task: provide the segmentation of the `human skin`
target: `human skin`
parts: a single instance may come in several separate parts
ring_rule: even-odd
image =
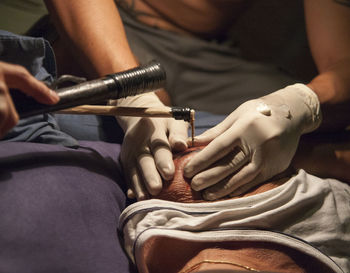
[[[318,69],[319,74],[307,84],[317,95],[320,102],[323,116],[320,130],[328,131],[343,130],[350,122],[350,50],[350,38],[348,34],[350,30],[350,9],[331,0],[305,0],[304,3],[307,33],[311,52]],[[74,1],[62,0],[45,0],[47,5],[61,36],[64,40],[66,46],[86,73],[91,77],[100,76],[136,66],[137,61],[130,49],[118,11],[113,0],[78,0]],[[137,19],[149,25],[175,31],[184,35],[190,35],[202,38],[212,38],[216,35],[220,36],[235,19],[243,5],[250,1],[211,1],[196,1],[184,0],[180,1],[138,0],[119,1],[116,5],[131,5],[136,14],[145,13],[152,16],[142,16]],[[197,167],[192,169],[190,175],[194,176],[202,171]],[[201,160],[213,158],[211,153],[207,156]],[[211,152],[218,154],[216,146]],[[246,115],[242,115],[239,119],[244,120]],[[145,192],[137,196],[145,196]],[[168,175],[172,175],[172,168]],[[250,126],[247,131],[253,130]],[[139,153],[138,158],[143,157]],[[144,178],[140,177],[140,182]]]
[[[336,178],[343,182],[350,184],[350,175],[348,171],[350,167],[350,134],[346,133],[347,134],[335,135],[330,139],[313,136],[302,139],[299,150],[296,153],[291,164],[288,169],[265,182],[237,195],[220,199],[235,198],[243,197],[261,193],[279,186],[288,180],[299,169],[303,169],[309,173],[324,178]],[[200,191],[195,191],[190,187],[191,180],[183,176],[183,170],[187,162],[197,153],[205,147],[201,146],[199,147],[192,147],[182,152],[174,154],[175,173],[174,178],[170,181],[163,181],[163,189],[159,194],[152,197],[170,201],[189,203],[200,202],[208,202],[203,199]]]
[[[138,62],[132,53],[128,44],[118,10],[113,0],[82,0],[73,1],[59,0],[46,0],[46,4],[59,33],[65,42],[66,47],[71,53],[82,69],[89,77],[94,78],[136,67]],[[172,159],[172,149],[186,149],[187,126],[183,121],[177,120],[116,116],[119,124],[124,131],[124,140],[120,157],[125,175],[138,200],[143,200],[148,192],[152,193],[159,192],[162,186],[162,178],[169,178],[173,176],[174,170]],[[165,106],[153,92],[112,101],[113,105],[132,107],[161,107]]]
[[[307,32],[312,54],[320,74],[313,78],[308,85],[318,96],[321,103],[323,118],[322,128],[326,130],[343,128],[349,124],[350,114],[350,107],[345,107],[350,100],[350,38],[348,34],[350,30],[350,9],[331,0],[305,0],[304,4]],[[45,2],[52,16],[61,36],[64,38],[66,46],[89,76],[100,76],[134,67],[138,64],[129,46],[119,14],[113,0],[90,1],[78,0],[74,1],[46,0]],[[172,30],[197,36],[219,34],[227,28],[227,22],[232,23],[246,1],[193,1],[185,0],[181,1],[135,0],[118,1],[118,5],[127,5],[132,7],[136,13],[146,13],[152,16],[139,16],[139,20],[149,25]],[[199,24],[202,29],[196,30]]]
[[[177,153],[174,154],[175,173],[174,178],[170,181],[163,181],[163,188],[161,192],[157,195],[152,197],[156,198],[171,201],[187,203],[206,202],[202,197],[201,192],[193,190],[190,185],[191,181],[183,175],[183,169],[187,162],[197,153],[205,147],[202,146],[200,147],[192,147],[183,152]],[[280,174],[272,179],[235,197],[242,197],[252,195],[263,192],[276,187],[280,185],[288,180],[292,173],[292,169],[288,169],[287,171]],[[227,199],[233,197],[225,197],[219,200]]]
[[[206,39],[217,38],[224,34],[247,5],[247,1],[241,0],[217,0],[191,1],[185,0],[177,1],[167,0],[163,1],[153,0],[118,0],[117,4],[131,12],[138,20],[150,26],[167,30],[190,36],[195,36]]]
[[[319,264],[313,259],[290,248],[272,243],[252,242],[228,242],[230,241],[212,243],[208,242],[205,243],[184,241],[177,239],[158,236],[151,238],[145,242],[142,255],[143,267],[140,271],[144,273],[152,272],[153,273],[167,272],[172,273],[185,272],[196,272],[199,270],[207,270],[232,269],[250,272],[258,271],[286,273],[304,273],[311,272],[328,273],[329,269]],[[216,261],[219,263],[200,263],[204,261]],[[221,264],[218,262],[228,262]],[[193,268],[193,271],[188,270]]]
[[[17,124],[19,117],[12,100],[9,89],[13,88],[17,89],[30,96],[42,103],[49,104],[54,104],[58,102],[59,98],[57,94],[51,90],[43,83],[39,81],[35,78],[22,66],[1,62],[0,63],[0,138],[4,136],[9,130]]]
[[[271,243],[251,242],[234,242],[204,243],[182,240],[171,238],[165,238],[157,236],[147,240],[143,248],[142,257],[143,260],[141,272],[150,272],[154,273],[163,272],[196,272],[199,270],[206,270],[233,269],[243,271],[252,271],[256,270],[271,272],[291,273],[294,272],[302,273],[311,272],[329,272],[329,270],[321,265],[311,258],[305,255],[287,247]],[[153,198],[177,202],[189,203],[208,202],[202,199],[201,193],[191,189],[189,179],[183,176],[183,167],[190,159],[204,147],[193,147],[181,153],[174,154],[174,161],[176,169],[174,179],[170,181],[164,181],[164,186],[162,192]],[[279,186],[285,182],[295,173],[292,166],[288,171],[235,197],[226,197],[219,200],[245,197],[264,192]],[[299,165],[307,162],[296,159],[295,164]],[[336,165],[335,162],[329,166]],[[326,159],[329,165],[330,160]]]
[[[323,122],[321,126],[323,130],[340,129],[349,125],[350,109],[349,105],[350,97],[350,50],[350,38],[348,34],[350,30],[350,9],[331,0],[305,0],[304,5],[307,33],[312,55],[320,73],[307,84],[318,95],[323,113]],[[249,1],[214,1],[210,0],[202,1],[196,1],[184,0],[180,1],[136,0],[119,0],[119,5],[131,7],[139,20],[148,25],[202,38],[215,38],[214,35],[221,36],[228,26],[233,23],[242,10]],[[143,16],[142,13],[147,14],[151,16]]]
[[[291,165],[295,170],[300,169],[304,169],[309,173],[322,178],[335,178],[350,185],[350,174],[349,170],[350,166],[350,135],[349,130],[345,132],[326,134],[317,134],[305,136],[301,139],[298,149],[292,161]]]

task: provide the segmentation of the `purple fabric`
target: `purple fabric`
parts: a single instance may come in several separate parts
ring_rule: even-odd
[[[125,205],[125,196],[122,189],[122,179],[118,170],[118,155],[120,151],[120,145],[102,142],[87,142],[81,142],[79,149],[73,149],[58,145],[19,142],[13,143],[0,143],[0,272],[52,273],[59,272],[89,273],[116,272],[129,272],[127,259],[120,247],[116,231],[118,218]]]

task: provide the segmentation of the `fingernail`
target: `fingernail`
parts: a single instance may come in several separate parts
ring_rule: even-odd
[[[130,189],[128,189],[127,192],[127,197],[130,199],[135,199],[135,195],[134,192]]]
[[[55,102],[55,103],[59,101],[60,99],[60,98],[56,92],[54,90],[50,89],[50,96],[53,102]]]

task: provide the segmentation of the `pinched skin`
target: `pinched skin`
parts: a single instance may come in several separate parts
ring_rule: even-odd
[[[187,203],[204,202],[200,192],[197,192],[191,189],[190,184],[190,179],[183,177],[183,169],[187,162],[198,152],[205,147],[190,147],[186,151],[174,154],[173,158],[175,167],[175,174],[173,180],[169,181],[163,181],[163,188],[159,195],[153,197],[156,198],[176,202]]]
[[[163,188],[161,192],[157,195],[152,197],[154,198],[176,202],[184,203],[188,203],[209,202],[203,199],[201,191],[195,191],[190,187],[191,179],[184,177],[183,172],[184,167],[189,160],[197,153],[206,146],[200,146],[198,147],[193,147],[189,148],[185,151],[179,153],[175,153],[173,157],[175,168],[175,173],[174,178],[170,181],[163,181]],[[237,196],[233,197],[228,196],[219,199],[215,201],[218,201],[229,199],[238,198],[252,195],[264,192],[274,188],[282,184],[288,180],[292,174],[292,172],[290,169],[280,174],[277,178],[277,176],[272,179],[253,188],[247,192]]]

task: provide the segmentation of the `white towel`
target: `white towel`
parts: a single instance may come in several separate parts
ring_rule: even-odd
[[[308,249],[308,254],[312,253],[337,268],[333,261],[342,268],[344,272],[350,272],[350,186],[337,180],[331,179],[321,179],[300,170],[298,174],[282,185],[266,192],[247,197],[210,203],[178,203],[155,199],[137,202],[127,207],[121,215],[119,227],[122,234],[125,249],[132,261],[137,262],[136,253],[148,236],[167,233],[170,237],[185,232],[192,234],[202,231],[214,230],[214,234],[222,234],[219,230],[227,229],[236,230],[232,235],[239,236],[238,229],[262,229],[271,231],[271,238],[279,238],[280,243],[284,242],[295,247],[303,245],[302,249]],[[290,236],[306,241],[310,245],[294,239]],[[259,231],[255,231],[257,238],[262,238]],[[343,272],[339,269],[334,272]],[[321,253],[328,255],[330,259]],[[209,238],[207,233],[204,237]]]

